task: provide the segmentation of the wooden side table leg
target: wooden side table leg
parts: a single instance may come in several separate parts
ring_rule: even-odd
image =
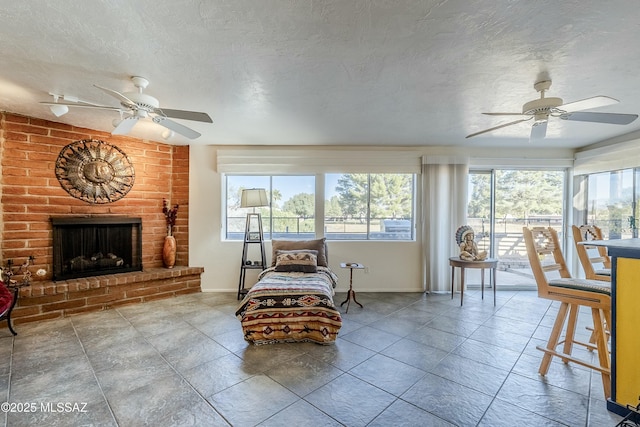
[[[350,286],[348,291],[346,300],[345,301],[341,303],[341,306],[347,303],[347,307],[345,312],[348,313],[348,310],[350,305],[350,301],[353,296],[354,303],[355,301],[359,306],[363,308],[362,304],[356,301],[355,295],[355,291],[353,291],[352,284],[353,272],[353,268],[350,268]]]
[[[465,268],[463,267],[461,267],[461,307],[463,304],[463,299],[465,284]]]
[[[359,303],[356,299],[356,294],[354,290],[351,290],[352,295],[353,299],[353,301],[357,304],[362,308],[363,308],[363,305]]]
[[[346,302],[347,304],[346,314],[348,311],[350,304],[352,289],[351,284],[350,287],[347,293],[347,298],[342,302],[340,306],[342,307]]]
[[[453,265],[451,268],[452,272],[451,277],[451,299],[453,299],[454,295],[454,286],[455,282],[454,280],[455,272],[455,268]]]
[[[493,291],[494,303],[494,307],[496,304],[496,268],[493,268],[491,272],[493,276],[492,278],[493,286]]]

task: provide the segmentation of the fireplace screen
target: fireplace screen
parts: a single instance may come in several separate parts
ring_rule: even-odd
[[[142,270],[142,260],[141,219],[126,217],[60,217],[51,219],[53,227],[53,280],[60,280]]]

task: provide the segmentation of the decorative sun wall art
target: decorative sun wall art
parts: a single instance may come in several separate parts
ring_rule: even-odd
[[[87,139],[73,142],[62,149],[56,161],[55,173],[61,185],[71,196],[92,204],[102,204],[114,202],[124,197],[133,186],[135,178],[134,168],[130,160],[124,152],[117,147],[100,140]]]

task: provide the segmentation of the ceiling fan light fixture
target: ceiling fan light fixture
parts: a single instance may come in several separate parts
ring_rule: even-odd
[[[541,113],[536,113],[534,116],[534,125],[535,125],[548,122],[548,113],[540,112]]]
[[[563,105],[563,101],[561,98],[553,97],[549,97],[547,98],[541,98],[525,103],[523,106],[522,114],[531,115],[536,115],[539,113],[543,112],[547,113],[554,109]]]
[[[69,110],[68,106],[64,105],[51,105],[50,108],[51,112],[57,117],[60,117],[65,114],[69,112]]]
[[[169,129],[166,129],[161,132],[161,135],[164,140],[168,140],[174,137],[175,136],[175,132]]]

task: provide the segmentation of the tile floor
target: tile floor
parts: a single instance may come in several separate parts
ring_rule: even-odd
[[[499,291],[497,306],[474,290],[465,292],[465,305],[447,295],[428,295],[420,293],[357,293],[364,309],[351,305],[337,343],[331,347],[307,343],[252,346],[243,341],[239,321],[232,315],[237,305],[234,294],[201,293],[52,321],[17,326],[18,336],[13,338],[5,327],[0,332],[0,391],[11,405],[2,419],[5,426],[146,426],[425,426],[614,426],[621,418],[606,410],[600,375],[584,368],[554,363],[546,379],[537,374],[541,353],[534,348],[547,337],[555,315],[555,306],[528,291]],[[336,301],[341,303],[345,294],[337,294]]]

